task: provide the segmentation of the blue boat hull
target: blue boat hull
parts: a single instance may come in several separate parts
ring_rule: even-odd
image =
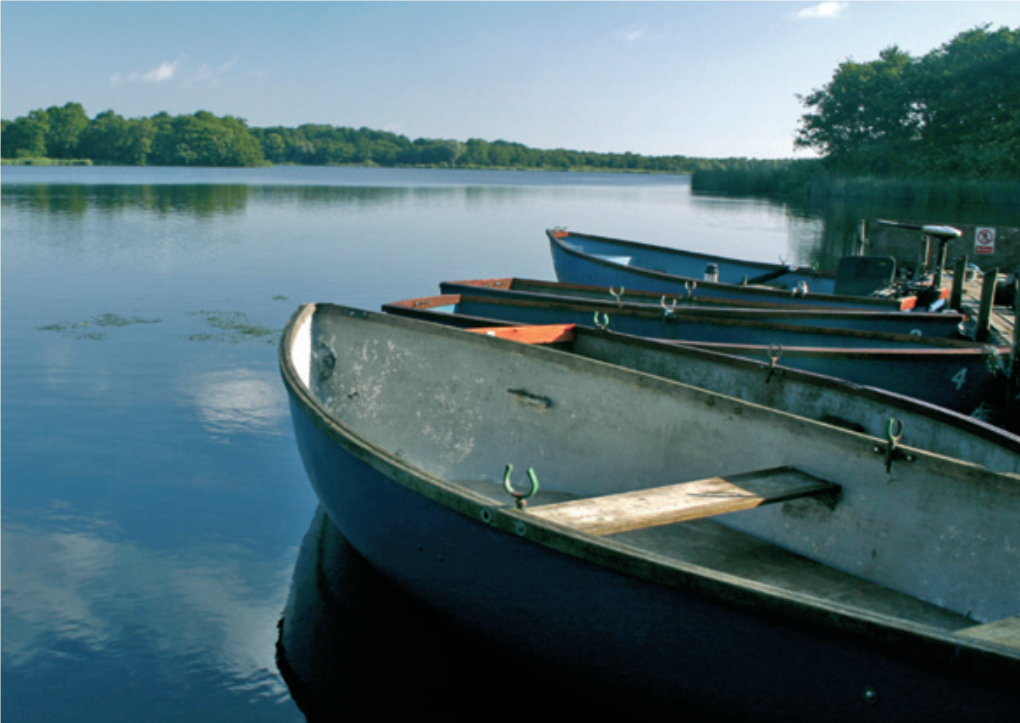
[[[710,572],[675,569],[653,579],[620,571],[630,556],[625,546],[604,543],[598,562],[576,554],[569,537],[558,548],[542,527],[517,528],[513,516],[492,510],[491,502],[455,495],[416,468],[335,423],[309,402],[291,373],[285,371],[296,440],[311,483],[333,522],[355,549],[392,582],[455,625],[549,677],[565,676],[587,683],[597,695],[618,696],[628,710],[655,713],[677,712],[710,719],[809,721],[1005,720],[1020,700],[998,671],[983,669],[980,654],[936,637],[917,645],[909,631],[886,633],[864,620],[845,630],[833,622],[838,615],[823,614],[793,597],[778,597],[750,587],[734,588],[731,581]],[[493,681],[509,687],[498,694],[526,694],[519,681]]]
[[[653,270],[660,270],[675,276],[701,280],[705,278],[706,267],[711,266],[717,275],[717,282],[724,284],[735,285],[770,276],[774,277],[771,282],[791,291],[799,284],[807,284],[811,292],[823,294],[833,294],[835,287],[835,276],[808,268],[763,263],[632,242],[627,242],[586,234],[558,232],[564,246],[575,248],[589,254],[628,266]]]
[[[828,277],[801,274],[799,280],[806,284],[807,293],[798,290],[795,283],[787,290],[759,286],[707,281],[702,274],[684,275],[673,271],[673,263],[656,266],[654,255],[670,256],[667,250],[640,244],[549,230],[548,235],[555,272],[559,281],[572,284],[613,287],[700,298],[775,304],[792,304],[820,308],[908,310],[918,305],[916,296],[897,299],[834,295]],[[792,274],[782,278],[793,280],[798,275]]]

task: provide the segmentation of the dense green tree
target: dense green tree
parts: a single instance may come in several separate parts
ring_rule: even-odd
[[[5,127],[2,140],[2,158],[27,158],[46,157],[46,136],[49,130],[49,119],[47,113],[41,109],[30,112],[27,116],[18,117]]]
[[[153,165],[198,166],[250,166],[260,164],[263,160],[263,151],[258,141],[249,131],[243,120],[230,116],[218,117],[206,111],[199,111],[194,114],[171,117],[163,112],[152,117],[153,131],[152,151],[149,162]]]
[[[50,158],[59,159],[70,159],[79,157],[78,151],[79,137],[89,124],[89,119],[82,105],[78,103],[67,103],[62,107],[52,106],[45,111],[48,117],[49,125],[45,140],[46,155]]]
[[[925,56],[918,65],[916,81],[917,104],[924,126],[922,150],[931,169],[940,172],[980,176],[1020,175],[1020,31],[1003,28],[991,33],[986,25],[963,33],[946,44]]]
[[[79,152],[82,157],[90,159],[97,163],[115,165],[145,165],[148,161],[153,136],[152,123],[147,119],[127,120],[110,109],[97,115],[82,132],[79,138]]]
[[[801,99],[803,104],[816,110],[802,116],[800,129],[795,142],[796,147],[813,147],[829,160],[832,166],[847,170],[884,173],[903,169],[894,167],[901,161],[911,142],[917,139],[919,131],[919,118],[913,110],[908,81],[912,60],[908,54],[894,46],[882,51],[878,60],[867,63],[859,63],[849,60],[840,64],[831,82]]]
[[[866,63],[842,62],[828,84],[799,99],[810,111],[802,115],[794,146],[818,150],[830,170],[878,175],[947,173],[979,177],[1017,177],[1020,162],[1020,31],[1004,28],[991,33],[986,26],[967,31],[918,60],[894,46],[882,51],[878,60]]]

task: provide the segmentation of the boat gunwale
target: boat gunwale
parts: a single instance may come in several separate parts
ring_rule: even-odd
[[[517,277],[444,281],[440,283],[440,295],[469,294],[469,289],[488,289],[498,291],[511,297],[529,297],[534,296],[609,304],[615,306],[654,307],[661,310],[664,301],[678,301],[678,310],[696,309],[710,316],[749,312],[754,316],[772,313],[791,316],[815,317],[827,319],[866,319],[904,317],[923,321],[948,320],[952,323],[962,323],[971,318],[968,314],[956,310],[938,311],[899,311],[892,309],[838,308],[830,306],[818,306],[716,298],[685,298],[681,295],[639,290],[623,290],[619,301],[611,295],[609,287],[561,282],[553,282]],[[516,282],[536,289],[514,288]],[[561,294],[542,289],[562,289],[565,293]],[[605,293],[606,299],[594,298],[598,292]],[[585,295],[571,296],[570,290],[576,290]],[[629,295],[640,299],[636,301],[625,298]]]
[[[793,381],[864,395],[875,401],[902,408],[911,413],[932,417],[955,428],[1006,448],[1020,456],[1020,437],[982,420],[913,397],[823,374],[759,360],[750,356],[735,354],[735,350],[746,350],[752,348],[745,345],[723,345],[711,343],[696,343],[636,336],[613,330],[576,325],[574,331],[575,336],[619,338],[630,344],[652,348],[668,347],[672,353],[699,356],[704,360],[724,360],[727,365],[750,370],[758,370],[763,376],[771,370],[776,379],[788,377]],[[509,328],[521,325],[516,322],[459,314],[452,314],[431,309],[405,306],[398,302],[382,306],[384,312],[439,325],[468,329],[488,326]],[[829,349],[784,348],[783,352],[801,356],[827,356]],[[753,347],[767,357],[768,347]],[[869,351],[858,356],[865,357],[874,354]],[[974,354],[978,350],[965,350]]]
[[[285,385],[308,419],[347,452],[393,482],[481,525],[486,525],[514,537],[522,537],[553,551],[633,577],[725,604],[741,611],[801,625],[806,623],[818,631],[860,641],[862,637],[893,652],[904,653],[897,646],[908,639],[913,643],[908,654],[929,662],[933,656],[972,668],[972,672],[1010,679],[1020,673],[1020,649],[943,630],[916,622],[834,602],[657,554],[608,538],[602,538],[529,515],[510,504],[501,506],[485,495],[447,481],[405,461],[350,428],[326,409],[303,383],[290,354],[298,327],[321,309],[333,309],[367,319],[371,316],[390,319],[387,324],[418,324],[430,334],[457,338],[466,343],[506,345],[507,352],[542,355],[548,350],[432,324],[330,304],[307,304],[297,310],[285,328],[279,347],[280,368]],[[686,387],[704,395],[728,399],[753,412],[790,418],[790,423],[813,428],[823,434],[851,435],[870,445],[878,439],[811,420],[628,369],[624,375],[637,375],[654,385]],[[917,455],[914,462],[936,466],[944,472],[946,463],[958,468],[965,479],[974,475],[1016,485],[1020,480],[1012,475],[997,473],[970,463],[911,448]],[[611,374],[620,374],[614,365],[589,359],[584,362],[604,367]],[[573,358],[564,354],[560,364]]]
[[[988,348],[996,348],[1001,353],[1009,353],[1010,346],[955,339],[907,334],[784,323],[730,316],[728,311],[679,308],[673,318],[664,314],[662,308],[648,305],[618,305],[610,301],[574,299],[474,296],[458,292],[400,300],[390,303],[394,306],[421,309],[429,309],[463,303],[488,304],[500,307],[528,309],[546,309],[579,313],[614,311],[615,315],[666,324],[679,324],[688,323],[759,330],[765,329],[806,335],[811,334],[824,337],[856,339],[872,339],[877,341],[902,343],[905,349],[925,348],[939,350],[963,349],[968,350],[978,349],[986,353]],[[783,348],[825,349],[829,347],[783,346]],[[701,342],[674,340],[682,343],[725,344],[725,342]],[[875,347],[876,352],[889,347]],[[756,348],[764,345],[742,345]],[[845,347],[830,347],[837,351]]]
[[[836,279],[836,273],[829,271],[817,270],[810,266],[796,266],[780,263],[774,263],[736,258],[630,240],[608,237],[592,234],[572,231],[565,229],[551,229],[546,232],[559,238],[576,237],[611,244],[618,244],[655,253],[665,252],[668,256],[674,254],[693,257],[709,262],[744,265],[759,269],[764,272],[775,271],[785,268],[791,273],[831,280]],[[676,274],[669,275],[684,278]]]

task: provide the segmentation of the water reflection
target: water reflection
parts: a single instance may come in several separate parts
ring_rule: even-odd
[[[499,717],[499,701],[525,710],[541,708],[545,718],[569,714],[572,718],[610,712],[617,706],[626,711],[629,702],[608,700],[597,692],[567,688],[561,681],[539,679],[529,669],[475,643],[422,609],[389,584],[354,551],[320,508],[315,514],[299,553],[289,596],[279,628],[278,663],[293,697],[311,723],[348,718],[355,720],[379,720],[385,715],[456,714],[456,718]]]
[[[834,269],[843,256],[874,252],[862,246],[861,240],[870,236],[870,232],[861,226],[870,220],[883,219],[912,223],[957,226],[980,225],[1013,227],[1017,225],[1016,211],[1007,207],[949,207],[942,205],[863,198],[791,200],[773,202],[789,220],[791,230],[789,241],[792,252],[806,264],[816,264],[821,268]],[[920,237],[915,234],[917,240],[905,249],[880,249],[878,253],[889,253],[895,256],[899,264],[910,264],[916,260]],[[962,242],[951,246],[950,255],[966,254],[968,250]]]
[[[208,432],[215,437],[244,433],[259,433],[280,436],[284,434],[283,422],[288,414],[285,396],[280,389],[275,373],[256,371],[252,369],[238,369],[229,371],[207,372],[187,379],[184,389],[198,409],[201,421]]]
[[[140,185],[26,184],[4,185],[3,205],[10,208],[55,215],[82,215],[94,211],[108,217],[129,209],[146,211],[159,215],[183,214],[198,218],[209,218],[218,216],[239,214],[246,208],[249,198],[249,187],[220,185]]]
[[[102,666],[108,675],[121,665],[132,666],[149,657],[165,660],[159,672],[167,686],[187,685],[187,674],[165,664],[169,659],[190,660],[190,665],[217,671],[232,688],[248,697],[282,701],[288,697],[274,667],[272,630],[286,592],[286,569],[279,561],[258,563],[231,544],[198,546],[165,553],[122,538],[115,525],[99,517],[86,520],[59,506],[37,512],[35,523],[5,521],[2,531],[2,553],[4,610],[2,643],[5,678],[18,680],[22,696],[31,698],[34,680],[48,670]],[[128,680],[120,693],[132,695]]]
[[[622,189],[618,187],[581,186],[475,185],[338,186],[322,185],[286,185],[280,186],[208,184],[103,185],[99,184],[36,184],[9,182],[4,184],[3,207],[53,215],[79,216],[94,212],[106,216],[114,216],[130,211],[140,211],[160,216],[183,215],[201,219],[242,215],[250,206],[274,207],[291,206],[306,210],[322,209],[360,211],[386,207],[418,206],[431,209],[440,205],[479,208],[494,205],[519,204],[530,198],[552,192],[564,198],[587,198],[604,192],[607,199],[618,199]],[[687,187],[679,182],[663,186],[678,193]],[[643,192],[640,186],[629,191],[636,196]]]

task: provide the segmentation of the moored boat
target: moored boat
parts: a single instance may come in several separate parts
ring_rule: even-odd
[[[777,324],[786,324],[943,338],[965,338],[967,315],[954,311],[925,312],[917,311],[906,313],[888,310],[813,308],[806,306],[735,301],[722,299],[697,299],[632,290],[581,285],[520,278],[493,278],[440,282],[440,293],[474,296],[492,296],[525,299],[545,299],[584,300],[598,305],[609,314],[617,309],[634,306],[652,308],[678,318],[684,315],[737,319]]]
[[[696,311],[682,316],[670,315],[660,309],[625,307],[608,312],[601,306],[582,301],[522,299],[506,297],[480,297],[453,294],[396,301],[382,307],[386,312],[441,320],[442,315],[464,317],[465,324],[482,325],[501,322],[524,324],[553,324],[572,323],[590,327],[601,326],[627,334],[676,342],[734,355],[760,359],[909,396],[969,415],[988,402],[997,403],[1005,394],[1010,347],[927,337],[747,321],[723,316],[699,316]]]
[[[667,343],[606,330],[573,325],[530,326],[506,325],[486,327],[484,321],[455,317],[432,316],[431,321],[527,343],[549,344],[562,351],[655,375],[800,416],[885,439],[889,444],[902,442],[936,454],[956,458],[1000,472],[1020,475],[1020,437],[990,423],[909,397],[815,373],[801,371],[787,366],[721,353],[694,346]]]
[[[614,287],[709,299],[725,299],[803,305],[830,308],[866,308],[904,311],[914,309],[936,310],[943,306],[950,290],[924,282],[896,283],[896,262],[890,257],[845,257],[835,275],[805,268],[740,261],[670,248],[555,229],[547,230],[555,273],[559,281],[574,284]]]
[[[786,720],[1008,719],[1020,699],[1014,684],[1020,669],[1020,528],[1020,477],[902,444],[879,455],[887,440],[605,362],[432,324],[332,305],[310,305],[298,310],[283,334],[280,363],[301,455],[316,493],[342,534],[373,566],[415,598],[467,631],[546,672],[576,675],[642,709]],[[513,479],[511,465],[531,468],[539,490]]]

